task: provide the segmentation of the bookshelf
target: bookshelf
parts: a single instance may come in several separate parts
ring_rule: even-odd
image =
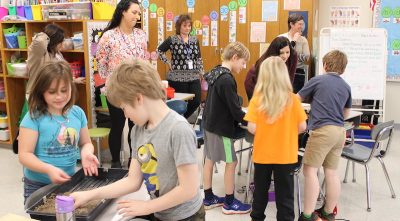
[[[18,128],[18,124],[20,116],[25,99],[25,89],[28,77],[21,77],[9,75],[7,68],[6,63],[10,62],[11,56],[18,54],[25,61],[27,58],[28,52],[27,48],[23,49],[17,48],[7,48],[6,42],[3,33],[3,29],[11,27],[14,25],[25,30],[27,41],[27,47],[31,44],[32,38],[35,34],[41,32],[47,24],[53,23],[58,25],[64,29],[66,38],[72,37],[75,32],[83,32],[83,49],[73,50],[66,50],[62,51],[64,58],[69,62],[78,61],[85,66],[85,73],[88,73],[88,60],[86,24],[86,20],[76,20],[30,21],[7,21],[1,22],[0,38],[2,63],[0,73],[0,80],[4,81],[5,93],[5,98],[0,100],[0,111],[6,113],[8,117],[8,122],[10,134],[10,139],[7,141],[0,141],[0,143],[11,144],[16,135]],[[91,95],[89,75],[85,74],[86,82],[85,84],[76,84],[78,92],[77,103],[75,103],[84,110],[88,120],[88,125],[91,125],[92,116],[91,115]]]

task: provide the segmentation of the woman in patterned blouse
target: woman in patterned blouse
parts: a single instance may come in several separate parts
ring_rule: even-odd
[[[98,71],[101,77],[107,79],[118,65],[125,61],[137,58],[144,59],[147,48],[146,35],[144,31],[140,29],[134,28],[138,20],[140,20],[141,12],[138,0],[121,0],[118,4],[111,20],[104,31],[99,41],[96,55]],[[112,157],[112,167],[120,168],[121,166],[120,160],[121,136],[126,120],[123,110],[110,104],[107,99],[107,102],[111,119],[111,130],[109,136],[109,147]],[[132,153],[130,138],[131,130],[134,124],[128,119],[129,130],[128,137],[128,143]]]
[[[157,50],[160,60],[169,65],[169,71],[167,75],[167,79],[170,86],[174,88],[176,92],[196,94],[194,98],[188,102],[187,112],[183,115],[187,118],[190,117],[200,104],[201,94],[200,78],[202,73],[204,72],[203,67],[203,62],[201,57],[200,48],[197,38],[194,36],[188,36],[192,28],[192,21],[190,16],[186,14],[180,15],[176,22],[175,28],[176,30],[176,34],[167,38],[162,44],[160,44]],[[166,53],[169,49],[171,53],[171,61],[166,57]]]

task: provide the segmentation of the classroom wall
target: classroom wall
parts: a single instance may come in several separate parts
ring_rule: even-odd
[[[372,27],[372,18],[373,14],[369,7],[369,5],[370,1],[364,0],[351,0],[353,1],[345,0],[319,0],[318,15],[319,15],[317,27],[318,27],[318,33],[321,28],[330,26],[330,8],[333,6],[359,6],[361,11],[360,18],[360,27],[367,28]]]
[[[354,0],[350,1],[346,0],[319,0],[319,4],[315,13],[318,17],[314,19],[317,22],[314,24],[318,29],[313,40],[314,45],[314,49],[313,54],[317,56],[319,48],[318,47],[318,35],[320,30],[324,27],[330,27],[330,10],[331,6],[360,6],[360,27],[365,28],[369,28],[373,26],[373,12],[370,10],[369,5],[370,1],[364,0]],[[396,124],[400,124],[400,102],[398,102],[398,95],[400,91],[400,82],[387,82],[386,87],[385,120],[394,120]]]

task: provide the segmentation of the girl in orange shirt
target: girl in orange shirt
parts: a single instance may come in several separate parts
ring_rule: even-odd
[[[261,65],[258,78],[253,97],[250,102],[247,113],[244,119],[248,121],[248,128],[249,132],[255,135],[254,140],[254,144],[253,159],[255,167],[254,178],[255,189],[251,215],[253,221],[257,221],[266,219],[264,214],[268,201],[268,190],[270,185],[272,172],[274,176],[276,198],[277,216],[277,221],[293,221],[295,217],[294,210],[294,191],[293,172],[294,166],[297,161],[298,140],[298,133],[303,132],[306,128],[306,119],[307,117],[299,99],[296,95],[292,93],[292,87],[289,77],[286,65],[281,58],[277,56],[267,58]]]

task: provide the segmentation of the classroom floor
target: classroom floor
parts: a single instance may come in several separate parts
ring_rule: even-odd
[[[400,131],[396,129],[393,139],[390,150],[387,156],[384,160],[396,193],[398,197],[392,200],[386,180],[378,160],[373,159],[370,164],[371,189],[372,211],[367,213],[366,196],[365,171],[362,166],[356,164],[356,183],[351,182],[351,173],[347,184],[342,184],[342,192],[339,203],[337,219],[344,219],[354,221],[374,221],[378,220],[393,221],[399,221],[400,217],[397,213],[400,209],[400,168],[398,161],[400,158]],[[0,217],[9,213],[26,216],[23,206],[23,198],[22,194],[23,190],[21,178],[22,178],[22,168],[18,161],[17,155],[13,154],[11,150],[4,146],[0,146],[0,176]],[[213,221],[217,220],[222,221],[226,220],[233,221],[250,221],[249,215],[223,215],[220,208],[216,208],[206,212],[206,219]],[[223,164],[217,164],[219,172],[214,175],[214,185],[213,189],[216,194],[222,195],[223,191]],[[246,181],[245,165],[247,162],[246,153],[244,158],[242,175],[236,177],[236,190],[240,190]],[[275,216],[276,212],[275,203],[271,202],[268,206],[266,212],[267,220],[276,220]],[[346,161],[341,159],[339,171],[339,175],[343,180]],[[236,192],[235,195],[240,199],[244,199],[244,194]],[[202,155],[201,150],[198,149],[199,163]],[[303,183],[303,178],[301,175],[301,183]]]

